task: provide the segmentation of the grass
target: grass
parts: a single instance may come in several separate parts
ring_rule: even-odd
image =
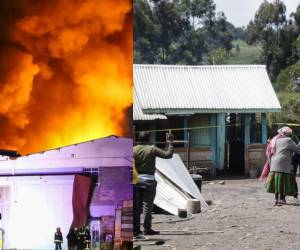
[[[234,41],[233,42],[233,47],[231,51],[231,54],[227,60],[227,64],[258,64],[259,62],[260,48],[259,46],[252,46],[248,45],[245,41],[240,40],[236,40]],[[237,51],[236,46],[238,45],[240,49],[239,51]]]

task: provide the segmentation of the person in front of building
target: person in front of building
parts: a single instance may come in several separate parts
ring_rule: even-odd
[[[71,228],[69,232],[66,237],[68,241],[68,250],[76,250],[76,246],[77,238],[74,228]]]
[[[5,232],[3,228],[0,228],[0,250],[2,250],[4,245],[4,238]],[[1,217],[2,217],[0,213],[0,219],[1,221]]]
[[[173,154],[173,136],[171,133],[167,134],[167,149],[163,150],[155,146],[149,144],[149,132],[140,132],[138,137],[139,141],[139,145],[134,146],[133,153],[135,164],[136,169],[138,173],[138,188],[135,189],[134,192],[138,192],[133,197],[137,196],[139,201],[139,206],[136,214],[135,212],[134,217],[139,217],[134,219],[135,223],[139,223],[140,212],[143,206],[144,221],[143,226],[145,235],[152,235],[159,234],[159,231],[152,230],[152,215],[153,203],[155,198],[156,192],[156,187],[157,183],[154,177],[156,167],[155,166],[155,161],[156,157],[167,159],[172,158]],[[134,237],[138,237],[141,233],[140,229],[140,225],[134,225]]]
[[[61,245],[63,242],[63,237],[59,226],[57,229],[56,227],[56,231],[54,236],[55,250],[62,250],[62,246]]]
[[[267,148],[267,156],[270,166],[270,172],[267,179],[266,184],[266,191],[275,194],[275,204],[273,205],[279,206],[287,203],[286,202],[285,198],[287,195],[294,196],[296,193],[296,189],[293,172],[292,158],[293,154],[297,149],[295,142],[291,139],[292,131],[289,127],[285,126],[278,130],[278,134],[274,137],[272,139]]]
[[[299,203],[298,194],[298,187],[296,177],[298,168],[300,161],[300,141],[298,141],[297,148],[297,149],[292,158],[293,171],[294,179],[296,190],[296,192],[294,196],[294,201],[295,203]]]
[[[85,232],[83,227],[82,227],[78,230],[77,239],[77,250],[84,250],[85,244]]]
[[[79,231],[77,227],[74,227],[75,241],[75,249],[78,250],[79,248],[78,249],[79,241]]]
[[[86,226],[84,232],[84,243],[85,247],[84,245],[85,248],[83,249],[88,250],[90,249],[91,238],[90,231],[88,226]]]
[[[133,232],[134,240],[140,240],[144,239],[144,238],[141,233],[140,228],[140,216],[139,212],[140,206],[139,198],[140,200],[139,194],[140,192],[138,182],[138,174],[136,170],[135,163],[134,161],[133,163],[133,171],[132,175],[133,179],[133,215],[134,213],[133,220]]]

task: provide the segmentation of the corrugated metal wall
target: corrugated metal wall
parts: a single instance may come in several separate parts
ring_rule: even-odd
[[[197,114],[190,117],[188,122],[188,126],[191,127],[205,127],[207,128],[192,129],[191,132],[191,147],[208,147],[211,145],[210,128],[208,128],[210,125],[210,116],[209,114],[205,115],[201,114]]]

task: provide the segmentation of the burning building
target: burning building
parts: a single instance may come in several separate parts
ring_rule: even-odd
[[[53,238],[56,227],[60,227],[64,237],[64,245],[66,249],[67,242],[65,237],[71,227],[79,227],[89,224],[92,238],[91,249],[99,249],[100,242],[112,239],[116,250],[124,242],[132,239],[132,186],[131,182],[132,154],[132,139],[112,136],[108,137],[15,158],[3,155],[0,159],[0,211],[2,215],[1,227],[4,231],[4,248],[9,249],[53,249]]]
[[[12,0],[8,1],[0,1],[0,103],[0,148],[18,150],[23,154],[30,153],[98,138],[112,134],[125,135],[128,129],[126,109],[132,105],[132,1],[128,0],[46,0],[42,1],[30,0]]]
[[[52,249],[55,228],[60,226],[65,237],[70,227],[90,223],[96,243],[106,235],[112,235],[114,240],[122,239],[126,233],[121,230],[119,225],[123,207],[130,205],[131,195],[130,173],[132,144],[131,139],[111,137],[96,140],[92,139],[114,134],[128,137],[128,109],[132,103],[132,0],[47,0],[41,1],[29,0],[0,1],[0,132],[0,148],[19,150],[24,156],[13,160],[6,156],[0,157],[0,204],[2,216],[1,226],[5,231],[5,248]],[[57,149],[40,152],[51,147]]]

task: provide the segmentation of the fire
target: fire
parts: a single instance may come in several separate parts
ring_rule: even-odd
[[[93,139],[113,134],[124,135],[127,122],[126,110],[132,103],[132,2],[128,0],[68,0],[26,1],[13,0],[0,2],[1,15],[0,20],[2,31],[0,37],[0,148],[17,149],[24,154]]]

